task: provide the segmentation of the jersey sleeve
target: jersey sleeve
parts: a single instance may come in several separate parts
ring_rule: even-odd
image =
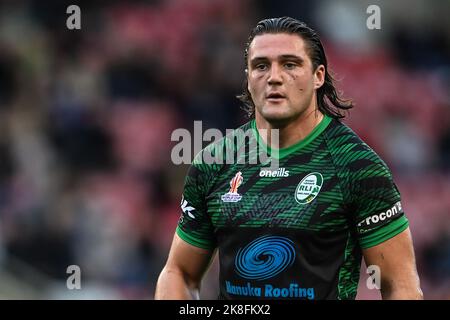
[[[176,230],[179,237],[191,245],[205,249],[214,249],[216,245],[213,226],[207,211],[206,202],[207,185],[209,180],[208,175],[202,168],[202,166],[194,162],[190,167],[185,178],[184,188],[180,206],[181,206],[180,218]]]
[[[409,224],[402,207],[400,194],[389,169],[383,160],[371,149],[366,145],[362,145],[356,154],[363,155],[364,157],[357,157],[350,165],[350,173],[349,178],[351,203],[354,210],[354,221],[359,241],[361,248],[368,248],[379,244],[395,236],[406,229]]]

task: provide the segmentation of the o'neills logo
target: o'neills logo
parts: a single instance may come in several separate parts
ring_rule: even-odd
[[[284,168],[280,168],[277,170],[273,170],[262,168],[260,170],[259,176],[262,177],[288,177],[289,175],[289,171]]]
[[[397,217],[403,213],[403,212],[400,200],[392,206],[392,207],[385,211],[368,217],[358,223],[358,229],[359,233],[363,233],[368,231],[372,229],[377,226],[381,225],[388,221]]]
[[[307,204],[314,200],[320,191],[323,184],[323,178],[320,173],[314,172],[316,173],[311,173],[306,176],[302,180],[298,185],[295,191],[295,197],[296,201],[300,204]]]
[[[238,187],[242,184],[243,180],[242,174],[243,173],[239,172],[235,175],[235,177],[231,179],[230,184],[230,188],[229,192],[221,196],[222,201],[225,202],[237,202],[241,200],[242,196],[237,193]]]

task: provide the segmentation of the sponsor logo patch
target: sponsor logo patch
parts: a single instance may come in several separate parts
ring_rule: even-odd
[[[242,196],[236,192],[241,184],[242,184],[243,180],[242,174],[243,173],[239,172],[235,175],[235,177],[231,179],[230,184],[230,188],[229,192],[221,196],[222,201],[225,202],[237,202],[241,200]]]
[[[295,191],[295,200],[300,204],[307,204],[314,200],[320,191],[323,184],[323,176],[319,173],[316,172],[306,175],[298,185]]]
[[[266,168],[261,168],[260,171],[259,176],[262,177],[273,177],[271,178],[278,177],[288,177],[289,175],[289,171],[284,168],[280,168],[277,170],[273,170]]]
[[[372,215],[364,219],[357,224],[358,230],[359,233],[363,233],[371,230],[379,226],[384,224],[393,219],[399,216],[403,213],[402,206],[400,200],[387,210],[377,214]]]
[[[243,247],[239,249],[235,257],[235,272],[240,278],[247,279],[241,282],[238,279],[225,281],[224,290],[230,295],[241,297],[261,297],[273,299],[294,298],[307,299],[311,300],[315,298],[315,289],[312,287],[302,287],[298,282],[292,282],[279,286],[273,283],[269,283],[270,279],[280,275],[289,270],[293,266],[297,256],[294,243],[290,238],[281,236],[266,235],[255,239]],[[298,272],[294,278],[298,278]]]
[[[181,203],[180,205],[182,210],[184,214],[186,214],[193,219],[195,219],[195,217],[193,213],[194,210],[195,212],[195,208],[189,205],[188,203],[189,202],[184,199],[184,194],[182,197]]]
[[[240,248],[236,256],[235,261],[236,272],[243,278],[251,280],[263,280],[271,278],[280,273],[292,265],[295,259],[296,253],[293,245],[293,241],[286,237],[272,236],[263,236],[253,241],[243,248]]]

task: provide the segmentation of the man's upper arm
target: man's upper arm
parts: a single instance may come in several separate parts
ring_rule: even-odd
[[[186,279],[190,284],[199,284],[204,274],[207,270],[212,259],[215,251],[201,248],[191,245],[179,237],[177,233],[175,233],[165,269],[170,272],[181,272]]]
[[[410,231],[408,227],[407,229],[388,240],[372,247],[363,249],[364,258],[367,266],[374,265],[380,267],[381,288],[381,292],[383,299],[421,299],[422,295],[419,278],[417,273],[413,247]]]

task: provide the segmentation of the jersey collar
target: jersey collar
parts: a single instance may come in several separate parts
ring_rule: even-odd
[[[310,143],[323,132],[332,120],[332,118],[325,114],[321,121],[305,138],[290,146],[285,148],[280,148],[278,154],[278,158],[283,158],[289,155],[294,152],[299,150],[303,148]],[[254,118],[251,122],[251,125],[253,133],[260,146],[269,152],[268,153],[270,156],[272,153],[272,148],[266,144],[260,135],[256,127],[256,122]],[[274,155],[275,157],[276,153],[275,151]]]

